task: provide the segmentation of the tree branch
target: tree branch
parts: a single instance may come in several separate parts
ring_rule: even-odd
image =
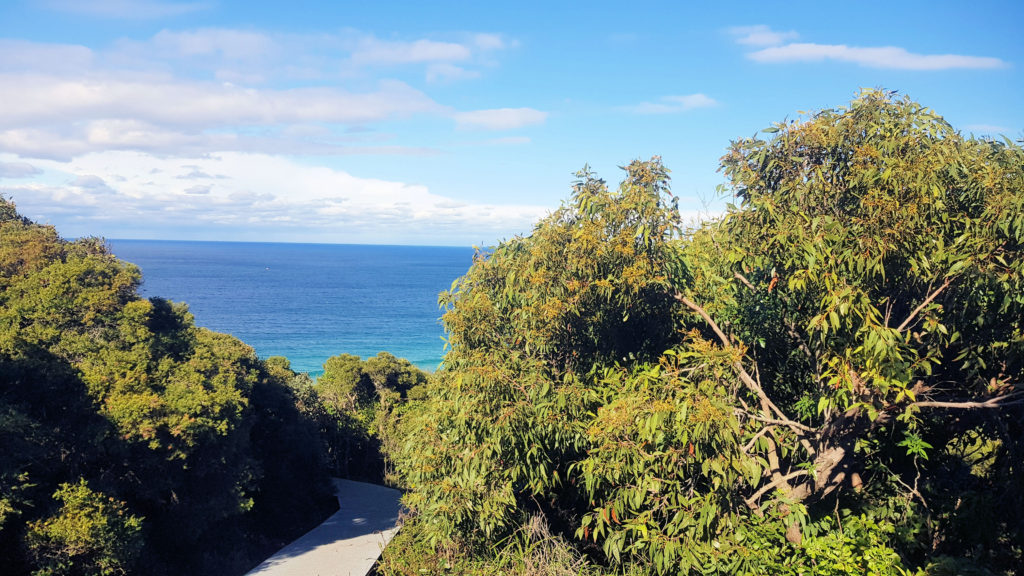
[[[749,453],[750,449],[756,444],[757,440],[769,432],[770,432],[773,426],[769,425],[764,427],[751,438],[748,442],[742,449],[744,453]]]
[[[677,292],[674,297],[702,317],[715,333],[718,337],[724,346],[732,346],[733,344],[730,338],[724,333],[713,319],[708,315],[706,311],[682,294]]]
[[[766,413],[773,413],[780,419],[779,423],[787,426],[798,432],[807,432],[809,428],[788,418],[771,400],[764,391],[745,369],[739,359],[732,364],[741,381],[752,391],[757,395]],[[725,347],[733,347],[732,340],[726,335],[706,311],[681,293],[676,293],[675,298],[702,317],[715,333]]]
[[[897,332],[901,332],[911,323],[918,313],[935,299],[943,290],[949,286],[951,282],[951,278],[946,278],[943,284],[934,291],[919,305],[913,310],[910,314],[897,328]]]
[[[800,469],[778,478],[762,487],[751,496],[745,500],[745,504],[752,509],[759,509],[758,500],[767,492],[782,485],[787,484],[790,479],[809,474],[807,470]]]
[[[1002,396],[993,397],[983,401],[920,401],[909,404],[908,407],[913,406],[924,408],[974,409],[983,408],[997,408],[1024,403],[1024,392],[1018,392]]]
[[[761,417],[744,410],[738,408],[733,411],[738,415],[743,415],[753,420],[772,425],[780,425],[799,429],[806,432],[813,433],[817,433],[818,429],[787,419],[783,420],[770,418]]]
[[[738,272],[734,272],[734,277],[738,279],[752,291],[756,292],[757,289],[745,276]]]

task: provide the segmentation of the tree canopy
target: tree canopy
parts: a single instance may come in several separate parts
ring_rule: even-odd
[[[894,93],[866,90],[849,106],[774,125],[757,137],[734,141],[721,162],[733,203],[723,215],[684,230],[660,159],[632,162],[616,192],[585,169],[566,204],[538,224],[532,233],[478,254],[469,272],[441,297],[450,349],[424,403],[404,418],[405,444],[397,459],[416,518],[405,530],[433,546],[424,558],[472,558],[461,569],[487,573],[509,549],[534,549],[537,521],[574,567],[626,573],[935,574],[962,571],[1012,573],[1024,559],[1022,448],[1024,417],[1024,151],[1013,143],[962,137],[934,112]],[[418,565],[397,551],[385,568],[410,574]]]
[[[156,298],[144,300],[136,292],[142,277],[135,266],[119,261],[98,238],[63,241],[52,227],[37,225],[19,215],[11,202],[0,197],[0,447],[0,557],[4,558],[4,574],[230,573],[247,569],[251,563],[297,535],[331,509],[328,471],[318,430],[299,410],[297,392],[289,386],[290,369],[261,363],[251,348],[232,337],[196,327],[186,306]]]

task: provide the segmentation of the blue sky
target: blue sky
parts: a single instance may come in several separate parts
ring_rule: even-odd
[[[15,200],[23,214],[57,227],[64,236],[449,245],[489,244],[524,232],[568,195],[574,173],[587,163],[614,186],[620,179],[619,165],[658,154],[672,171],[674,191],[687,218],[720,212],[718,161],[730,141],[804,112],[845,105],[864,86],[897,90],[932,108],[963,132],[1024,138],[1024,114],[1021,110],[1024,2],[680,2],[496,3],[473,2],[238,2],[227,0],[6,0],[0,4],[0,193]]]

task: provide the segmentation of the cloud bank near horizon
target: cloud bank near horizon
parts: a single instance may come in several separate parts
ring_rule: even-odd
[[[283,157],[254,153],[226,152],[199,158],[163,158],[134,151],[92,153],[68,162],[41,160],[32,163],[0,161],[0,175],[11,176],[46,173],[46,182],[0,182],[0,194],[13,198],[22,212],[32,218],[41,213],[84,221],[140,222],[135,237],[159,237],[162,229],[191,230],[190,238],[270,240],[301,237],[308,241],[444,244],[468,245],[508,237],[529,228],[548,211],[545,207],[461,202],[432,193],[424,186],[360,177],[327,167],[306,165]],[[213,227],[214,233],[200,231],[205,227]],[[60,232],[76,236],[83,231]]]

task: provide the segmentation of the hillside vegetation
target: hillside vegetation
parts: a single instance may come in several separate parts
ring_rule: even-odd
[[[384,556],[383,574],[1014,574],[1024,563],[1024,152],[1014,143],[965,138],[929,109],[888,92],[866,91],[849,106],[763,129],[764,136],[734,141],[721,161],[733,201],[725,213],[694,228],[682,228],[666,169],[658,159],[630,163],[617,191],[585,169],[565,205],[538,223],[533,232],[478,254],[471,269],[441,299],[450,348],[425,400],[411,407],[399,421],[402,444],[393,454],[413,517]]]
[[[185,305],[138,297],[139,269],[114,257],[100,239],[62,240],[52,227],[35,224],[20,216],[11,202],[0,197],[0,570],[11,575],[240,574],[325,518],[336,508],[328,476],[380,480],[386,474],[379,446],[391,428],[388,415],[399,409],[407,392],[427,378],[415,367],[386,353],[365,361],[345,356],[330,359],[322,386],[291,370],[286,358],[258,359],[252,349],[235,338],[196,327]]]
[[[330,475],[405,487],[409,518],[377,569],[382,575],[463,574],[556,574],[1013,575],[1024,563],[1024,151],[1017,144],[963,137],[932,111],[891,93],[867,90],[846,108],[826,110],[732,143],[722,161],[728,210],[694,227],[684,227],[661,160],[634,161],[616,190],[584,168],[567,201],[525,235],[478,253],[470,270],[440,297],[449,346],[441,370],[430,376],[386,352],[365,360],[345,354],[328,359],[318,382],[292,371],[285,357],[258,358],[242,341],[195,326],[185,304],[139,298],[140,270],[114,257],[100,239],[62,240],[53,228],[32,223],[0,197],[0,572],[17,575],[239,574],[331,513]]]

